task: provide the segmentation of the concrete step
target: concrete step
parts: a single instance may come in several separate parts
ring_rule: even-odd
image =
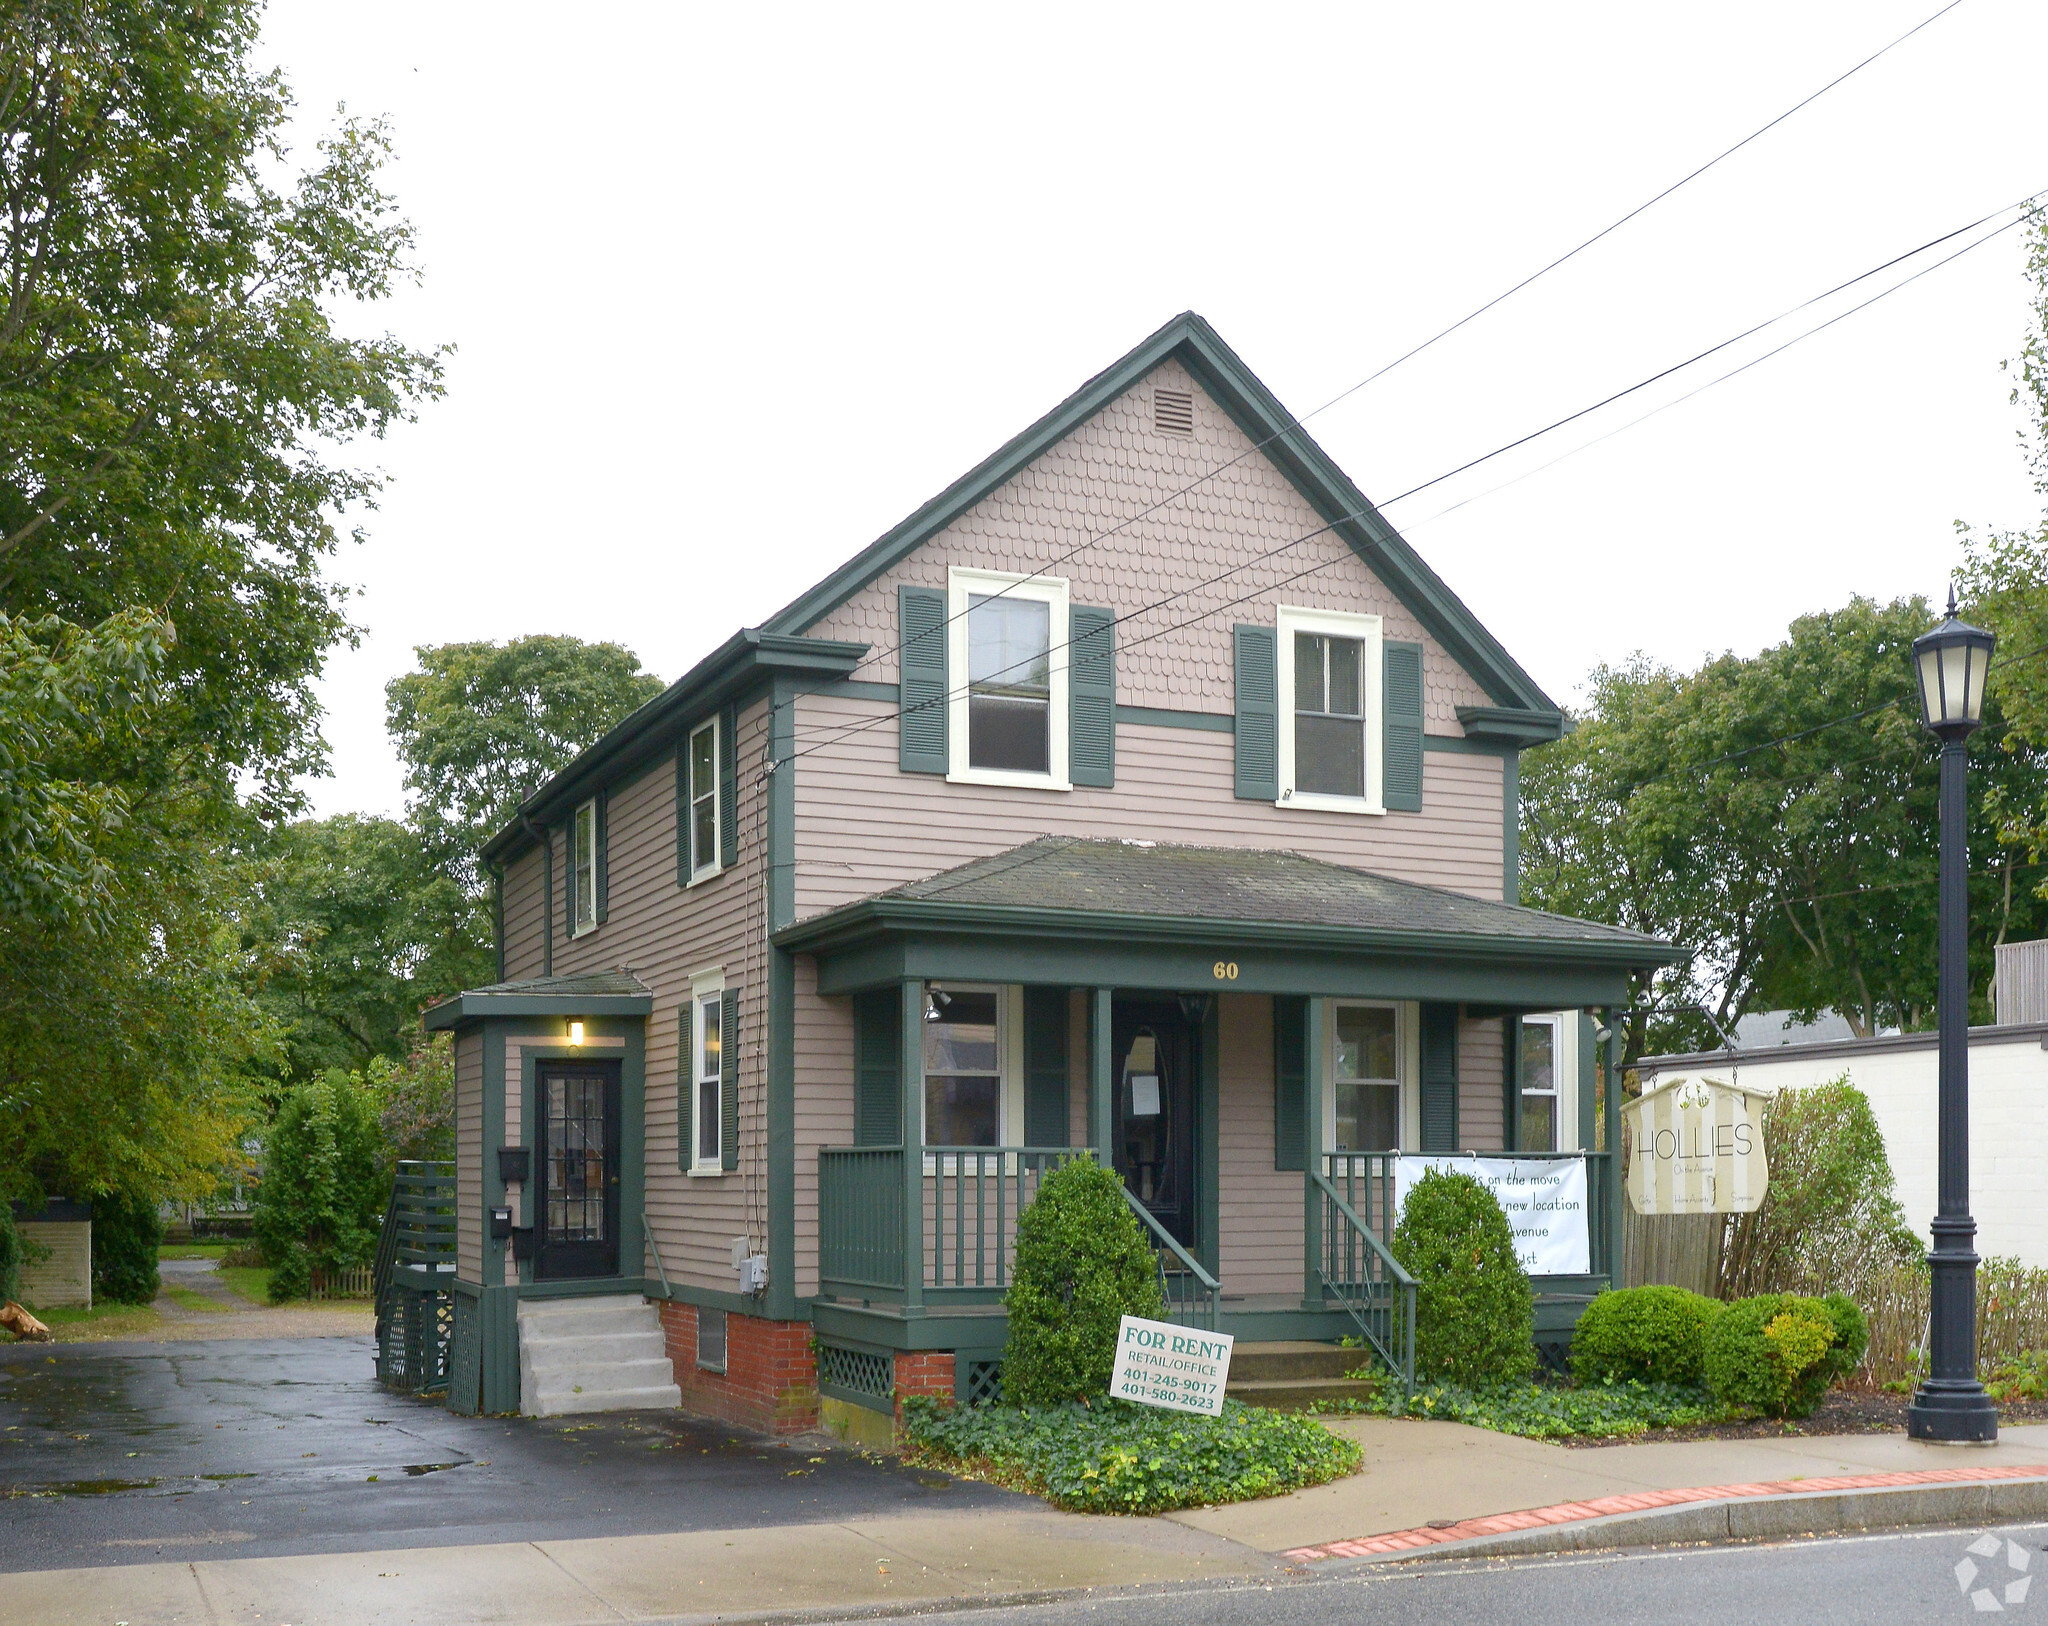
[[[588,1389],[639,1388],[673,1381],[673,1367],[665,1357],[619,1361],[595,1360],[563,1360],[548,1365],[530,1364],[527,1370],[536,1392],[544,1394],[567,1393],[579,1387]]]
[[[517,1311],[522,1412],[539,1416],[632,1409],[678,1408],[681,1400],[655,1306],[639,1295],[522,1302]]]
[[[1372,1358],[1369,1350],[1321,1342],[1293,1340],[1289,1341],[1239,1342],[1234,1346],[1230,1369],[1231,1387],[1241,1380],[1255,1382],[1318,1378],[1338,1378],[1367,1364]]]
[[[659,1320],[651,1301],[638,1294],[621,1294],[542,1300],[524,1300],[517,1306],[520,1327],[553,1328],[559,1325],[594,1324],[612,1319],[633,1320]]]
[[[606,1358],[627,1359],[647,1358],[666,1354],[665,1337],[659,1328],[633,1327],[610,1331],[608,1323],[606,1330],[577,1331],[566,1328],[543,1335],[529,1332],[521,1337],[522,1346],[536,1362],[559,1356],[601,1352]]]
[[[611,1389],[591,1389],[543,1398],[530,1405],[522,1395],[522,1410],[526,1415],[543,1417],[589,1413],[650,1409],[676,1410],[681,1406],[680,1387],[670,1382],[664,1385]]]
[[[1226,1386],[1226,1395],[1247,1405],[1276,1410],[1302,1410],[1315,1403],[1337,1400],[1366,1400],[1375,1392],[1375,1384],[1338,1377],[1313,1377],[1290,1379],[1240,1381],[1235,1375],[1233,1361],[1233,1374]]]

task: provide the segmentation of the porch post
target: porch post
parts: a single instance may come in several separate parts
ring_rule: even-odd
[[[1625,1170],[1622,1155],[1620,1109],[1622,1060],[1625,1048],[1625,1007],[1610,1007],[1605,1016],[1610,1031],[1602,1117],[1606,1155],[1604,1176],[1606,1186],[1605,1215],[1607,1235],[1607,1261],[1610,1286],[1623,1286],[1623,1216]]]
[[[923,1226],[922,1123],[924,1089],[922,1033],[925,996],[922,979],[904,979],[900,985],[900,1050],[902,1171],[904,1212],[903,1313],[906,1317],[923,1316],[924,1230]]]
[[[1098,987],[1091,990],[1090,1053],[1088,1140],[1103,1167],[1113,1167],[1113,1093],[1112,1016],[1113,988]]]
[[[1305,1035],[1303,1064],[1304,1232],[1304,1309],[1319,1311],[1325,1307],[1321,1271],[1323,1202],[1314,1177],[1322,1171],[1324,1114],[1323,1031],[1325,1004],[1313,996],[1305,1001]]]

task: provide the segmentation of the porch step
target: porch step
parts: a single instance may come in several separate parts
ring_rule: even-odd
[[[1369,1363],[1372,1357],[1368,1350],[1312,1341],[1237,1341],[1232,1354],[1228,1392],[1235,1392],[1240,1382],[1252,1383],[1310,1379],[1337,1379]]]
[[[682,1404],[655,1306],[638,1294],[521,1302],[517,1310],[521,1410],[525,1415],[546,1416],[633,1409],[676,1409]]]
[[[1226,1395],[1250,1406],[1279,1410],[1303,1410],[1316,1403],[1337,1400],[1366,1400],[1374,1394],[1376,1386],[1371,1383],[1335,1377],[1240,1381],[1235,1377],[1233,1360],[1233,1375],[1226,1387]]]

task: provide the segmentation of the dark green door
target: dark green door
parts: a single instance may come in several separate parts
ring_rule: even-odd
[[[1117,997],[1112,1008],[1112,1062],[1115,1084],[1112,1162],[1130,1190],[1170,1235],[1192,1251],[1199,1239],[1196,1175],[1195,1085],[1200,1037],[1178,1000],[1171,998]]]

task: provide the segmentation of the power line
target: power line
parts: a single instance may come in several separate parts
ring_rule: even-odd
[[[1389,500],[1400,501],[1447,479],[1585,416],[1723,350],[1799,312],[1971,230],[2010,211],[2027,209],[2040,194],[2036,193],[1911,249],[1840,283],[1677,364],[1662,369],[1638,383],[1611,394],[1588,407],[1557,420],[1546,427],[1521,437]],[[1112,625],[1119,627],[1179,601],[1364,516],[1365,509],[1344,513],[1324,524],[1239,563],[1115,618]],[[1777,347],[1767,354],[1776,355],[1841,320],[1866,308],[1929,272],[1951,262],[2028,218],[2024,213],[2008,224],[1980,237],[1938,262],[1887,288],[1849,310]],[[833,737],[793,753],[783,761],[792,761],[826,745],[888,722],[891,716],[901,717],[933,705],[946,704],[970,692],[971,684],[887,714],[852,724],[821,724],[807,732],[832,733]],[[1138,638],[1117,643],[1119,649],[1133,648],[1267,592],[1274,591],[1338,561],[1325,561],[1279,581],[1265,585],[1250,593]],[[1037,657],[1029,657],[988,676],[1001,678],[1027,667]],[[1701,386],[1702,390],[1744,371],[1746,366]],[[1071,649],[1072,638],[1047,650],[1046,654]],[[955,617],[950,617],[928,637],[942,633]]]
[[[1091,535],[1055,559],[988,597],[1005,597],[1013,587],[1038,578],[1189,493],[1367,387],[1548,275],[1755,141],[1956,8],[1963,0],[1950,2],[1746,136],[1590,236],[1470,312],[1303,415],[1295,417],[1243,451],[1102,532]],[[864,656],[853,671],[901,651],[900,643]],[[943,626],[957,618],[949,615]]]

